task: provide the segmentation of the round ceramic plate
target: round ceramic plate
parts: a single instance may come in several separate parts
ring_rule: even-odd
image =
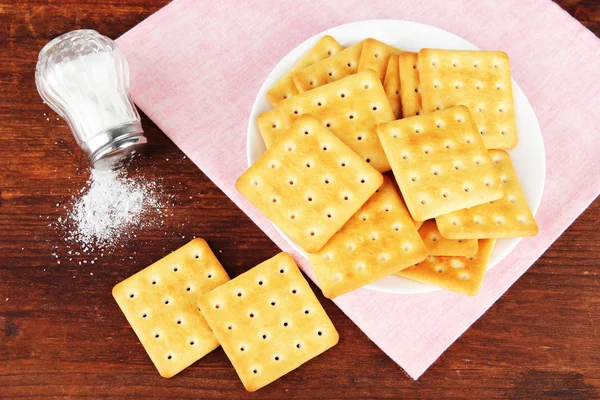
[[[405,50],[416,52],[423,48],[432,48],[474,50],[479,49],[470,42],[442,29],[414,22],[398,20],[368,20],[341,25],[322,32],[303,42],[285,56],[273,69],[263,84],[256,97],[249,119],[247,134],[247,156],[249,166],[266,150],[255,120],[259,114],[272,108],[266,98],[266,93],[322,36],[327,34],[332,36],[345,47],[352,45],[366,38],[371,37]],[[546,172],[544,145],[538,121],[528,100],[516,82],[512,80],[517,128],[519,136],[517,146],[509,152],[529,204],[534,214],[537,212],[542,196]],[[434,287],[391,275],[368,285],[369,289],[380,291],[405,294],[412,293],[423,293],[439,290]],[[492,254],[488,269],[493,267],[510,253],[521,239],[502,239],[497,242]],[[295,250],[306,258],[306,253],[278,229],[279,233],[286,239]]]

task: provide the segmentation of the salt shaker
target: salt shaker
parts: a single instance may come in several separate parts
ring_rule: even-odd
[[[140,152],[147,140],[143,133],[139,115],[129,94],[129,74],[128,63],[114,41],[93,30],[77,30],[59,36],[44,46],[39,54],[36,70],[36,86],[41,97],[56,113],[66,120],[77,142],[87,156],[93,167],[102,169],[115,168],[135,154]]]

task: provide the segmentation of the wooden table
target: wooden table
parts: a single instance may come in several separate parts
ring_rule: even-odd
[[[173,195],[172,216],[162,228],[148,228],[94,265],[82,262],[90,257],[68,255],[63,241],[64,233],[50,225],[65,212],[61,207],[88,179],[87,163],[65,124],[41,102],[34,85],[34,70],[38,52],[48,40],[67,31],[88,26],[116,38],[164,5],[167,0],[91,1],[0,1],[0,397],[212,398],[235,398],[521,398],[566,397],[576,399],[600,397],[600,281],[598,277],[600,262],[600,202],[596,200],[530,270],[438,360],[416,383],[368,339],[332,302],[318,295],[343,338],[338,346],[255,394],[246,393],[223,351],[218,349],[170,381],[160,377],[111,296],[111,286],[188,241],[194,235],[206,238],[233,277],[279,251],[275,245],[144,116],[143,125],[151,143],[145,157],[135,163],[148,176],[157,178],[167,197]],[[598,35],[600,31],[600,4],[596,1],[563,0],[560,5]]]

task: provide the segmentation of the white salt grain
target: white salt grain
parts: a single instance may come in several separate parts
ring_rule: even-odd
[[[154,193],[155,183],[142,179],[134,179],[127,177],[123,170],[98,170],[92,169],[88,187],[81,190],[79,195],[73,197],[73,203],[62,225],[68,229],[67,237],[72,241],[82,246],[84,253],[93,248],[101,248],[117,244],[121,236],[129,236],[130,232],[135,228],[143,227],[150,223],[152,210],[160,212],[161,203]]]

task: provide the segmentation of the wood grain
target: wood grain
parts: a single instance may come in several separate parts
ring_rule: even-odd
[[[86,27],[116,38],[165,4],[166,0],[91,1],[0,1],[0,398],[80,397],[129,398],[360,398],[550,398],[595,399],[600,397],[600,354],[598,343],[600,328],[599,234],[600,202],[596,200],[529,271],[430,368],[416,383],[372,343],[333,303],[319,296],[343,338],[338,346],[255,394],[246,393],[221,348],[173,379],[160,378],[111,296],[111,286],[188,241],[194,235],[206,238],[232,276],[279,252],[275,245],[144,116],[143,125],[151,143],[145,156],[133,165],[158,182],[171,201],[172,215],[161,228],[148,228],[94,265],[78,263],[90,257],[73,256],[69,262],[61,232],[48,225],[63,213],[61,206],[88,179],[87,164],[65,124],[41,102],[34,85],[34,71],[38,50],[50,39],[69,30]],[[598,35],[600,31],[600,4],[596,1],[563,0],[558,4]],[[54,252],[64,261],[58,266]]]

